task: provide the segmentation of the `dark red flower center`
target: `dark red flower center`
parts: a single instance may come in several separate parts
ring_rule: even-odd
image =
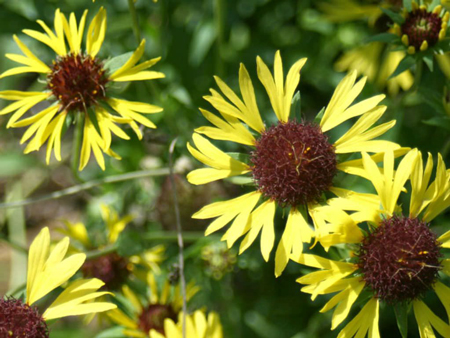
[[[88,260],[84,263],[81,269],[84,276],[91,278],[93,277],[102,280],[105,284],[104,288],[111,290],[118,290],[126,281],[130,273],[128,266],[129,261],[125,258],[120,256],[116,253],[112,253],[100,257]]]
[[[6,299],[0,298],[0,337],[3,338],[16,337],[39,338],[49,338],[49,332],[46,323],[36,308],[24,303],[20,300],[9,298]]]
[[[428,224],[416,218],[399,217],[395,216],[381,222],[378,228],[367,237],[362,243],[358,254],[359,266],[363,273],[367,287],[374,292],[376,297],[389,303],[395,303],[414,300],[431,288],[437,279],[438,272],[441,268],[440,257],[441,257],[440,246],[436,236],[429,228]]]
[[[281,122],[263,132],[260,138],[256,143],[256,149],[251,153],[252,174],[259,191],[266,197],[272,199],[282,206],[290,205],[294,207],[318,200],[321,195],[330,188],[337,169],[337,164],[335,152],[333,146],[328,142],[328,138],[317,125],[310,123],[300,123],[296,121],[290,121],[286,123]]]
[[[152,304],[145,308],[139,317],[139,329],[147,334],[148,334],[151,329],[153,329],[164,335],[164,319],[169,318],[176,322],[177,318],[177,315],[173,308],[169,305],[157,304]]]
[[[70,54],[59,59],[53,64],[52,71],[47,77],[48,87],[60,102],[63,108],[69,111],[85,111],[100,100],[106,97],[105,86],[108,81],[102,63],[99,59],[80,54],[76,55]]]
[[[423,42],[427,40],[428,46],[433,46],[439,41],[439,33],[441,29],[442,21],[441,17],[437,14],[432,12],[429,12],[425,9],[418,8],[409,13],[401,27],[402,35],[406,34],[408,37],[409,45],[419,49]]]

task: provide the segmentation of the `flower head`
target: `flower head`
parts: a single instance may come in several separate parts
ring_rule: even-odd
[[[199,309],[192,314],[186,316],[186,338],[222,338],[223,334],[219,316],[215,312],[210,312],[207,317],[204,312]],[[169,318],[165,319],[164,324],[165,333],[164,335],[155,330],[150,330],[150,338],[183,338],[182,323],[183,314],[181,312],[177,324],[173,319]]]
[[[307,285],[301,290],[311,294],[314,300],[319,294],[336,293],[320,312],[324,312],[335,308],[332,321],[333,330],[346,319],[353,305],[362,295],[363,290],[371,296],[358,315],[343,328],[338,337],[364,336],[368,332],[370,337],[380,337],[378,326],[380,303],[384,303],[390,306],[404,306],[412,308],[422,337],[434,337],[433,329],[446,338],[450,332],[450,325],[432,312],[424,302],[425,295],[434,291],[450,317],[450,310],[447,305],[450,294],[450,288],[444,284],[440,274],[450,275],[450,260],[445,258],[444,250],[450,247],[450,231],[438,237],[431,226],[432,220],[440,213],[450,206],[450,171],[446,169],[441,157],[439,156],[435,181],[430,183],[433,162],[430,154],[424,169],[421,153],[413,149],[401,161],[394,172],[394,157],[392,152],[385,152],[384,157],[384,166],[383,171],[369,155],[363,153],[363,167],[378,194],[363,194],[341,189],[335,191],[339,197],[329,200],[328,206],[324,206],[323,218],[316,237],[326,248],[346,244],[349,251],[349,257],[343,257],[343,261],[331,260],[314,255],[293,256],[294,261],[320,270],[301,277],[298,282]],[[408,211],[403,211],[399,203],[399,197],[409,179],[411,183],[411,197]]]
[[[126,312],[118,309],[106,313],[113,322],[124,327],[123,334],[135,337],[150,337],[150,332],[155,331],[161,334],[165,335],[165,321],[168,319],[175,321],[181,310],[183,301],[179,285],[173,286],[168,279],[165,279],[162,287],[158,284],[154,274],[150,273],[147,275],[148,297],[144,302],[129,286],[124,285],[122,289],[125,298],[130,302]],[[200,289],[192,283],[187,285],[187,301],[189,301]]]
[[[145,280],[147,272],[151,271],[157,274],[160,274],[160,264],[164,259],[165,246],[158,245],[139,254],[133,255],[128,257],[119,255],[116,251],[89,259],[81,266],[81,271],[85,277],[94,277],[102,280],[105,284],[104,288],[108,290],[119,290],[128,280],[133,274]],[[128,223],[132,221],[133,217],[129,215],[122,217],[114,210],[106,205],[101,204],[101,213],[105,228],[99,236],[95,236],[96,241],[92,241],[89,237],[87,229],[83,223],[77,223],[65,222],[65,228],[58,229],[60,232],[70,237],[73,241],[72,249],[76,252],[85,252],[95,250],[100,250],[106,246],[115,246],[121,233],[125,230]]]
[[[46,88],[41,92],[30,92],[11,90],[0,92],[0,98],[14,102],[1,110],[0,115],[13,113],[6,127],[28,127],[22,138],[20,143],[28,142],[25,153],[38,150],[47,142],[47,153],[46,159],[48,164],[53,150],[57,160],[61,160],[61,140],[67,118],[83,124],[83,140],[81,149],[79,171],[86,167],[92,151],[101,169],[105,168],[103,153],[121,159],[118,155],[111,150],[112,134],[124,139],[129,139],[128,135],[120,128],[118,124],[128,124],[141,140],[142,134],[137,123],[153,129],[157,127],[143,115],[161,112],[162,108],[144,103],[127,101],[113,97],[111,85],[115,82],[150,80],[164,77],[163,73],[146,70],[158,62],[160,58],[152,59],[137,65],[144,52],[145,39],[127,61],[112,69],[112,63],[117,66],[117,62],[109,62],[97,57],[105,37],[106,27],[106,10],[102,8],[88,26],[86,37],[86,49],[82,50],[81,45],[85,29],[87,11],[85,11],[78,24],[74,14],[70,14],[69,20],[56,9],[53,32],[44,22],[38,20],[39,25],[44,29],[45,33],[25,28],[24,33],[53,49],[57,56],[50,67],[32,53],[24,43],[15,35],[14,39],[24,55],[6,53],[6,57],[22,65],[1,73],[0,78],[25,73],[38,73],[46,75]],[[29,110],[39,103],[46,101],[48,106],[40,112],[25,119],[21,119]]]
[[[86,258],[85,254],[77,254],[64,258],[69,247],[69,238],[66,237],[55,245],[53,249],[50,249],[50,236],[49,229],[45,226],[34,240],[29,248],[26,294],[25,300],[15,299],[11,297],[7,297],[0,300],[0,335],[7,337],[25,337],[48,338],[49,334],[46,321],[69,316],[91,314],[115,309],[116,305],[106,302],[95,300],[109,292],[97,292],[105,283],[97,279],[81,279],[70,282],[67,286],[42,314],[35,305],[38,301],[65,283],[80,269]]]
[[[210,167],[194,170],[186,176],[191,184],[203,184],[234,176],[247,175],[255,190],[230,201],[212,203],[204,207],[192,217],[200,219],[218,218],[205,230],[207,235],[220,229],[232,221],[231,226],[222,238],[230,248],[239,237],[244,237],[239,252],[245,251],[262,231],[261,252],[267,261],[275,243],[274,220],[276,207],[290,208],[286,227],[278,246],[275,259],[276,275],[280,275],[286,265],[291,252],[302,252],[302,242],[309,242],[313,233],[302,213],[306,207],[314,220],[316,208],[322,203],[324,194],[331,189],[337,170],[358,174],[361,160],[343,162],[338,159],[338,154],[352,154],[362,150],[377,152],[397,149],[399,154],[403,151],[396,143],[374,139],[393,127],[395,120],[372,128],[387,108],[378,105],[385,95],[379,95],[351,105],[363,88],[366,78],[356,82],[356,72],[349,73],[337,87],[328,105],[318,117],[318,122],[299,122],[290,117],[293,96],[300,79],[300,71],[307,59],[300,59],[291,67],[284,82],[283,68],[280,53],[276,52],[274,63],[274,76],[258,56],[257,63],[258,77],[265,88],[278,121],[274,126],[266,127],[260,115],[251,79],[244,65],[239,68],[239,83],[243,99],[239,98],[219,77],[214,78],[223,94],[211,89],[211,95],[204,98],[221,113],[221,118],[203,109],[202,113],[215,127],[206,126],[197,129],[193,136],[194,146],[188,143],[188,149],[195,158]],[[227,154],[214,145],[200,134],[216,140],[232,141],[242,145],[246,152],[238,157]],[[355,124],[336,141],[330,140],[326,133],[346,121],[359,116]]]

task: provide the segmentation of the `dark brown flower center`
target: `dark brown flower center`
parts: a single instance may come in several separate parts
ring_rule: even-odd
[[[116,253],[112,253],[100,257],[88,260],[84,263],[81,269],[84,276],[91,278],[93,277],[102,280],[105,284],[104,288],[111,290],[118,290],[126,281],[130,273],[128,266],[129,261],[125,258],[120,256]]]
[[[359,266],[363,273],[366,284],[374,293],[376,297],[389,303],[395,303],[414,300],[432,287],[436,280],[438,272],[441,268],[440,257],[440,246],[436,236],[429,228],[428,224],[416,218],[410,218],[394,216],[381,222],[378,228],[367,237],[362,243],[358,254]]]
[[[263,132],[260,138],[256,143],[256,149],[251,153],[252,174],[259,191],[266,197],[272,199],[282,206],[297,206],[316,201],[331,185],[337,169],[337,163],[334,148],[328,141],[328,137],[324,135],[319,126],[311,123],[300,123],[293,120],[286,123],[281,122]]]
[[[442,21],[441,17],[437,14],[432,12],[428,12],[426,9],[418,8],[409,13],[401,27],[402,35],[406,34],[408,37],[409,45],[419,49],[423,42],[427,40],[428,46],[433,46],[439,41],[439,33],[441,29]]]
[[[176,322],[177,318],[177,315],[173,308],[169,305],[157,304],[152,304],[145,308],[139,317],[139,329],[147,334],[148,334],[151,329],[153,329],[164,335],[164,319],[169,318]]]
[[[106,97],[105,86],[108,81],[102,63],[99,59],[80,54],[76,55],[69,54],[57,60],[52,67],[52,72],[47,76],[48,86],[56,98],[60,101],[63,108],[69,111],[85,111],[100,100]]]
[[[32,307],[27,304],[25,304],[21,301],[13,298],[8,298],[6,299],[0,298],[0,337],[3,338],[16,337],[39,338],[49,338],[49,332],[46,323],[38,311],[36,307]]]

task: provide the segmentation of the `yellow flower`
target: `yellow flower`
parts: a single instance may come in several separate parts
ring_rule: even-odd
[[[149,297],[146,301],[142,301],[127,285],[123,286],[122,290],[125,297],[129,302],[131,306],[125,311],[118,309],[110,311],[107,314],[112,321],[124,327],[123,333],[131,337],[144,338],[150,336],[150,331],[155,330],[164,335],[165,325],[165,319],[169,318],[175,321],[181,310],[183,301],[179,285],[174,286],[166,279],[161,289],[155,278],[154,274],[148,272],[147,279]],[[186,297],[188,302],[200,289],[192,283],[187,285]]]
[[[223,334],[219,316],[213,312],[210,313],[206,319],[205,313],[197,309],[193,314],[186,316],[186,338],[222,338]],[[182,321],[183,315],[181,312],[179,315],[178,323],[176,323],[170,318],[165,319],[164,324],[164,329],[165,333],[164,335],[155,330],[150,330],[150,338],[182,338]]]
[[[369,337],[380,337],[378,326],[380,303],[404,308],[406,312],[412,307],[417,322],[421,337],[435,337],[433,329],[445,338],[450,336],[450,326],[447,319],[443,320],[434,314],[422,300],[427,292],[434,291],[446,310],[450,319],[450,288],[440,281],[439,271],[450,277],[450,259],[442,259],[444,249],[450,248],[450,230],[439,237],[430,229],[430,222],[439,214],[450,206],[450,173],[439,154],[435,181],[430,183],[433,161],[430,154],[424,169],[421,153],[413,149],[402,160],[394,172],[394,155],[390,150],[384,154],[384,169],[379,168],[374,160],[364,153],[363,158],[363,168],[378,194],[364,194],[340,189],[334,192],[340,197],[329,200],[329,205],[324,207],[323,218],[317,234],[318,239],[327,250],[331,246],[351,244],[353,249],[346,261],[329,260],[315,255],[306,254],[292,257],[297,263],[320,269],[298,279],[298,283],[307,284],[301,290],[311,294],[314,300],[318,295],[336,293],[320,311],[325,312],[335,308],[332,318],[332,331],[344,321],[363,290],[372,294],[371,298],[364,306],[358,315],[349,322],[340,332],[338,337],[364,337],[368,331]],[[398,200],[407,180],[411,180],[411,196],[408,212],[403,212]],[[352,211],[350,215],[343,210]]]
[[[69,21],[58,9],[55,13],[54,32],[41,20],[37,21],[46,33],[25,29],[24,33],[48,46],[56,53],[56,58],[50,67],[31,52],[15,34],[14,39],[24,55],[6,53],[6,57],[22,65],[1,73],[0,78],[23,73],[40,73],[46,76],[46,89],[41,92],[30,92],[10,90],[0,92],[0,98],[15,102],[0,110],[0,115],[13,113],[6,127],[28,127],[22,138],[21,143],[30,140],[24,152],[38,151],[42,145],[47,142],[46,160],[48,164],[53,149],[57,160],[61,161],[61,139],[65,125],[72,119],[79,122],[84,119],[83,134],[79,170],[85,168],[92,151],[101,169],[105,168],[103,153],[121,159],[110,147],[113,134],[123,139],[130,138],[117,124],[129,124],[140,140],[142,136],[138,123],[150,128],[157,128],[154,124],[141,114],[161,113],[162,108],[141,102],[132,102],[110,96],[111,84],[118,82],[149,80],[165,77],[163,73],[147,70],[161,59],[155,58],[136,65],[144,53],[145,39],[132,55],[121,63],[113,62],[117,67],[108,68],[108,63],[97,57],[105,37],[106,25],[106,10],[101,8],[90,24],[87,31],[85,52],[81,49],[81,45],[86,21],[87,9],[77,25],[74,13],[70,14]],[[33,116],[20,120],[23,115],[34,106],[43,101],[47,101],[47,107]],[[68,43],[66,47],[65,38]]]
[[[367,77],[370,82],[376,83],[378,87],[382,89],[386,86],[389,94],[395,96],[399,93],[400,88],[405,91],[409,89],[414,82],[413,76],[409,70],[405,71],[393,78],[389,79],[391,75],[397,68],[400,62],[406,55],[403,51],[390,51],[385,48],[385,44],[378,42],[373,42],[366,45],[349,50],[342,55],[335,64],[336,70],[342,72],[352,70],[356,70]]]
[[[197,129],[193,136],[195,148],[188,143],[188,149],[195,158],[210,167],[194,170],[188,174],[187,179],[191,184],[203,184],[225,178],[247,174],[248,180],[255,187],[253,191],[232,200],[210,204],[194,214],[193,218],[203,219],[216,218],[206,230],[206,236],[233,222],[222,238],[231,247],[238,238],[245,236],[240,246],[240,254],[250,246],[261,231],[261,250],[264,260],[268,260],[275,242],[274,217],[277,206],[290,208],[288,219],[275,255],[275,275],[280,275],[287,263],[290,252],[301,253],[304,242],[310,242],[313,232],[308,225],[306,217],[306,206],[314,221],[324,192],[329,191],[337,170],[358,174],[361,159],[342,163],[335,155],[356,153],[362,151],[379,152],[396,149],[398,155],[405,151],[391,141],[373,140],[394,126],[394,120],[372,128],[385,112],[386,106],[377,106],[385,95],[380,95],[352,104],[365,85],[366,77],[355,83],[357,75],[355,71],[349,74],[340,82],[327,106],[320,115],[318,123],[298,122],[291,117],[291,102],[300,79],[300,71],[307,59],[300,59],[291,68],[284,83],[282,60],[278,51],[275,55],[274,77],[262,60],[257,58],[258,77],[265,88],[278,121],[276,125],[266,128],[259,112],[252,82],[244,65],[240,66],[239,81],[243,102],[219,77],[214,78],[224,96],[211,88],[211,95],[204,98],[220,112],[221,118],[201,108],[202,113],[215,127],[206,126]],[[200,134],[204,134],[212,139],[236,142],[246,147],[247,155],[233,157],[218,148]],[[330,142],[325,133],[354,117],[359,117],[350,129],[334,142]]]
[[[69,316],[91,314],[115,309],[116,305],[95,299],[110,292],[96,292],[104,283],[97,279],[81,279],[68,283],[64,290],[41,315],[33,305],[48,294],[68,281],[80,268],[87,257],[83,254],[76,254],[65,258],[69,245],[69,238],[65,238],[57,243],[54,248],[50,251],[50,236],[49,229],[45,226],[31,244],[29,251],[26,292],[25,302],[11,298],[1,299],[0,304],[3,309],[10,308],[5,314],[13,316],[5,321],[9,326],[5,329],[15,337],[28,337],[28,331],[32,326],[35,337],[48,337],[48,329],[45,321]]]
[[[164,256],[165,248],[162,244],[146,250],[142,253],[126,257],[121,256],[115,252],[111,252],[92,259],[88,259],[81,268],[82,273],[87,277],[95,277],[101,280],[105,283],[105,288],[109,290],[117,290],[124,284],[131,274],[139,278],[146,279],[147,272],[151,271],[156,274],[161,274],[160,264],[165,258]],[[65,228],[59,229],[59,231],[74,240],[77,245],[72,245],[72,250],[76,252],[85,252],[95,250],[100,250],[107,246],[115,246],[120,235],[125,229],[128,224],[133,218],[130,214],[121,218],[116,211],[113,210],[106,205],[101,204],[101,213],[105,226],[105,231],[101,234],[105,234],[105,238],[92,242],[89,237],[88,232],[84,224],[80,222],[77,223],[65,222]]]

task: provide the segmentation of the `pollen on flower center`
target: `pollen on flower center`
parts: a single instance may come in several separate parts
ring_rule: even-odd
[[[12,298],[5,298],[7,299],[0,298],[0,337],[19,337],[42,338],[49,338],[49,332],[46,323],[38,311],[36,307],[32,307],[19,300]]]
[[[328,141],[328,137],[324,135],[319,126],[311,123],[300,123],[296,121],[290,121],[286,123],[281,122],[263,132],[260,138],[256,143],[256,149],[251,153],[252,174],[259,191],[266,197],[271,199],[283,206],[296,206],[315,201],[320,197],[322,193],[330,188],[337,169],[337,163],[334,148]]]
[[[88,55],[77,54],[77,55],[70,54],[59,59],[53,64],[52,71],[47,77],[48,87],[60,102],[63,108],[69,111],[85,111],[99,100],[106,97],[105,86],[108,81],[101,61],[97,58],[93,58]]]
[[[417,8],[408,14],[401,28],[402,35],[408,35],[409,46],[414,46],[418,50],[424,41],[427,41],[428,46],[433,46],[438,42],[440,33],[442,26],[442,20],[438,13],[430,12],[423,8]]]
[[[116,252],[96,258],[87,260],[83,265],[81,269],[84,276],[89,278],[93,277],[101,280],[105,283],[104,288],[108,290],[117,290],[125,283],[130,273],[128,266],[128,261],[126,258],[119,256]]]
[[[139,317],[139,329],[147,334],[151,329],[153,329],[164,335],[164,319],[169,318],[176,322],[177,318],[177,315],[173,308],[169,305],[159,304],[152,304],[145,308],[142,312]]]
[[[363,241],[358,254],[359,266],[363,273],[366,284],[374,293],[376,297],[389,303],[395,303],[414,300],[432,287],[437,278],[437,274],[441,267],[440,261],[441,253],[437,237],[429,228],[428,224],[416,218],[399,217],[395,216],[381,222],[378,228]]]

